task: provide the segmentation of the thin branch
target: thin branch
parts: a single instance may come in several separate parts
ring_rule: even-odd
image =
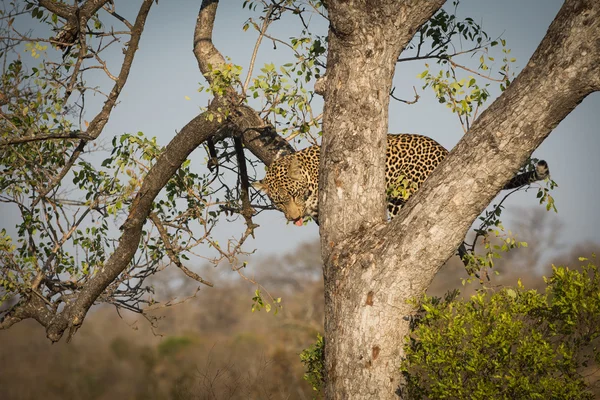
[[[116,103],[119,95],[128,78],[135,54],[138,48],[139,43],[148,14],[153,3],[153,0],[144,0],[140,8],[132,33],[119,76],[101,111],[98,113],[90,123],[86,133],[93,140],[99,136],[108,121],[111,112]],[[32,204],[32,208],[39,203],[40,199],[44,197],[54,189],[61,181],[81,154],[88,140],[81,140],[78,146],[67,163],[60,172],[53,180],[38,196]]]
[[[177,299],[172,299],[164,303],[157,303],[153,304],[145,309],[142,314],[146,317],[147,312],[151,312],[160,309],[179,305],[188,301],[196,297],[200,290],[200,287],[197,287],[194,293],[178,301],[174,301]]]
[[[103,7],[104,10],[111,15],[120,21],[124,24],[131,30],[133,29],[133,25],[126,19],[116,12],[114,8],[108,7],[107,3]]]
[[[184,274],[193,279],[197,281],[210,287],[214,287],[214,284],[210,282],[205,280],[195,273],[184,266],[176,255],[176,251],[178,251],[171,242],[168,234],[162,222],[156,213],[152,212],[149,215],[149,217],[156,227],[163,242],[165,246],[166,252],[171,262],[184,272]]]
[[[134,25],[131,31],[131,37],[126,51],[121,70],[107,100],[104,105],[100,113],[90,122],[87,133],[96,139],[100,134],[108,121],[111,112],[117,101],[119,95],[127,80],[133,63],[134,57],[138,49],[139,43],[149,11],[153,3],[153,0],[144,0],[139,11]]]
[[[505,79],[501,79],[493,78],[489,75],[487,75],[487,76],[476,71],[466,67],[453,61],[452,59],[448,59],[448,63],[449,61],[455,68],[459,68],[477,75],[484,78],[492,81],[501,83],[505,81]]]
[[[31,42],[33,43],[38,42],[43,43],[47,43],[61,47],[68,47],[71,43],[64,42],[56,40],[53,38],[44,38],[38,37],[40,38],[27,37],[18,31],[13,27],[11,27],[12,32],[14,32],[19,38],[8,36],[0,36],[0,40],[12,40],[16,42]]]
[[[413,104],[417,103],[420,97],[417,92],[415,87],[413,85],[413,91],[414,89],[415,96],[414,100],[408,101],[410,100],[404,100],[399,98],[394,95],[395,87],[391,90],[390,95],[392,98],[398,101],[402,102],[406,104]]]
[[[86,68],[86,69],[99,68],[103,70],[108,77],[112,80],[116,82],[118,78],[116,77],[109,71],[105,61],[103,61],[95,51],[91,50],[90,51],[94,56],[98,62],[99,62],[100,66],[95,66]]]
[[[52,180],[38,195],[34,200],[31,205],[32,209],[36,207],[38,203],[50,193],[62,180],[70,170],[81,154],[87,142],[86,140],[80,140],[79,144],[73,152],[71,156],[60,172]]]
[[[50,265],[55,258],[59,250],[64,244],[68,240],[83,221],[88,214],[96,207],[98,203],[98,199],[96,199],[82,214],[76,222],[72,226],[69,231],[65,232],[59,242],[57,242],[47,259],[42,268],[38,273],[38,275],[43,274],[49,269]],[[32,284],[32,287],[35,288],[33,283],[40,282],[39,276],[36,276]]]
[[[451,54],[441,55],[438,54],[436,55],[429,53],[426,55],[422,56],[417,53],[416,56],[400,58],[397,59],[397,62],[403,62],[419,60],[433,59],[442,60],[447,60],[456,56],[473,52],[482,49],[484,45],[478,45],[470,49],[456,52]]]
[[[502,205],[508,197],[514,193],[523,189],[523,185],[511,191],[503,197],[499,203],[493,208],[498,208],[502,206]],[[469,246],[471,252],[475,252],[474,251],[478,238],[482,236],[479,232],[477,232],[472,242]],[[482,222],[478,231],[479,231],[488,224],[491,219],[495,214],[492,213]]]
[[[253,51],[248,69],[247,76],[243,86],[243,93],[246,93],[249,84],[251,79],[258,51],[263,38],[270,23],[270,19],[273,8],[273,5],[269,6],[267,11],[261,28]]]
[[[73,71],[71,74],[71,78],[65,89],[65,95],[63,101],[65,105],[68,99],[72,93],[73,89],[78,81],[78,77],[83,61],[86,57],[87,53],[87,45],[85,32],[83,31],[82,27],[85,27],[87,23],[85,16],[79,16],[81,17],[75,21],[79,26],[76,31],[79,37],[79,54],[76,61],[74,65]]]

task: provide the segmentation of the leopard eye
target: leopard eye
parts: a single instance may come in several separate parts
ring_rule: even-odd
[[[272,199],[273,204],[278,208],[282,208],[288,203],[290,199],[287,197],[279,197],[276,199]]]
[[[277,207],[280,208],[284,203],[284,202],[280,200],[282,199],[276,199],[278,200],[272,199],[272,203]]]

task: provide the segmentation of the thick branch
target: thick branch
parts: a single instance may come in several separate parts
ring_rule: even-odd
[[[68,19],[75,14],[77,7],[68,5],[62,2],[58,2],[54,0],[38,0],[39,5],[47,9],[51,12],[55,14],[64,19]]]
[[[253,109],[247,106],[239,106],[232,117],[232,121],[235,125],[242,136],[243,144],[249,150],[266,165],[268,166],[276,159],[287,154],[291,154],[295,151],[291,145],[277,133],[276,129],[272,125],[265,123]]]
[[[386,218],[384,171],[386,138],[388,131],[388,110],[392,79],[399,54],[410,41],[417,29],[433,15],[444,2],[440,0],[421,3],[388,0],[376,2],[355,2],[329,1],[328,8],[331,22],[326,80],[323,85],[325,104],[323,122],[323,153],[330,155],[321,159],[320,210],[324,211],[325,218],[320,220],[322,243],[338,242],[350,232],[382,221]],[[360,149],[361,158],[350,156]],[[328,245],[322,249],[327,252],[332,246]]]
[[[524,70],[502,95],[481,116],[448,157],[410,200],[400,216],[381,234],[393,233],[396,244],[387,248],[386,254],[390,255],[396,246],[408,241],[401,232],[407,231],[409,226],[436,226],[435,230],[428,231],[417,243],[446,242],[450,250],[427,264],[433,266],[441,265],[451,254],[464,237],[472,222],[526,161],[532,153],[550,133],[588,94],[600,89],[600,3],[593,0],[572,0],[566,2],[550,27],[548,32]],[[410,252],[420,252],[426,250],[414,248]],[[417,256],[419,260],[424,260],[422,253]],[[469,187],[468,191],[459,189]]]
[[[47,308],[47,306],[41,298],[36,296],[34,293],[30,293],[28,298],[22,300],[17,304],[13,308],[10,312],[6,314],[0,322],[0,329],[8,329],[13,325],[25,319],[32,318],[36,320],[44,326],[48,326],[55,314]]]
[[[276,131],[272,126],[268,124],[251,108],[240,103],[238,96],[231,87],[228,94],[236,105],[232,104],[234,109],[230,118],[233,126],[242,137],[244,145],[257,157],[268,166],[277,158],[283,155],[294,153],[294,149]],[[194,52],[201,72],[211,84],[210,69],[225,64],[225,59],[212,42],[212,33],[219,0],[203,0],[199,13],[194,34]]]
[[[87,0],[81,7],[75,6],[71,6],[51,0],[39,0],[40,6],[44,7],[50,11],[67,20],[60,32],[54,38],[56,42],[63,43],[73,43],[80,34],[80,30],[86,26],[88,20],[102,7],[111,0]],[[61,48],[67,46],[56,44]]]
[[[221,53],[217,50],[212,41],[212,35],[216,13],[218,6],[218,0],[203,0],[197,20],[194,36],[194,53],[197,59],[200,70],[207,80],[211,83],[210,70],[225,64],[225,60]]]
[[[80,15],[85,17],[87,19],[91,18],[96,12],[106,4],[113,1],[111,0],[87,0],[80,8]]]
[[[223,123],[216,118],[211,121],[207,119],[207,113],[215,112],[210,108],[206,113],[201,114],[188,123],[166,148],[146,177],[130,208],[129,216],[122,227],[122,234],[117,247],[102,269],[92,278],[85,285],[74,302],[66,306],[62,313],[56,316],[47,327],[48,338],[53,341],[58,341],[66,329],[70,328],[70,336],[74,333],[83,322],[87,312],[93,303],[109,284],[115,280],[120,273],[126,269],[137,250],[143,226],[152,208],[153,201],[164,186],[193,150],[222,127]]]

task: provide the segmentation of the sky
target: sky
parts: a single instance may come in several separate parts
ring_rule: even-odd
[[[192,51],[193,32],[201,1],[161,1],[152,8],[129,79],[102,136],[108,143],[113,136],[140,131],[150,137],[155,136],[160,144],[166,145],[185,124],[197,115],[210,99],[206,94],[198,93],[199,84],[204,83]],[[600,134],[600,93],[590,96],[560,124],[533,155],[549,162],[552,178],[560,185],[553,193],[559,212],[552,217],[564,222],[562,235],[564,247],[584,241],[598,241],[597,230],[600,220],[597,208],[600,190]],[[473,17],[492,37],[502,35],[516,60],[516,71],[523,69],[563,2],[554,0],[520,1],[466,0],[460,3],[459,15]],[[435,99],[431,90],[421,90],[422,82],[415,76],[424,70],[424,61],[398,64],[394,81],[397,95],[410,99],[415,85],[422,97],[414,106],[392,102],[390,109],[389,133],[417,133],[432,137],[450,150],[464,134],[457,117]],[[216,47],[234,63],[246,68],[257,36],[251,29],[245,32],[241,29],[248,16],[247,10],[242,10],[242,1],[228,0],[220,3],[213,37]],[[245,245],[247,250],[256,249],[257,256],[290,251],[299,243],[318,239],[318,227],[313,223],[303,227],[287,224],[283,214],[276,211],[262,212],[255,220],[261,226],[255,232],[256,238]],[[534,191],[513,195],[507,202],[506,225],[510,230],[511,208],[539,207]],[[270,62],[281,64],[289,61],[289,53],[274,50],[266,40],[258,55],[257,65]],[[241,223],[231,224],[223,222],[215,232],[220,241],[239,234],[243,228]],[[273,25],[273,34],[288,37],[299,34],[298,26],[290,23],[281,23]],[[133,19],[139,1],[116,2],[117,8]],[[204,150],[200,148],[191,155],[192,164],[202,171],[205,160]],[[88,115],[93,116],[103,99],[97,98],[86,104],[91,107]],[[323,22],[313,25],[325,35],[327,25]],[[557,253],[563,249],[548,249]]]

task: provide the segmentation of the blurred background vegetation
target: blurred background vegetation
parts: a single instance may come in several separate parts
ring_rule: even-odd
[[[158,319],[154,327],[138,314],[118,314],[110,305],[95,308],[71,343],[60,342],[53,345],[46,339],[43,328],[34,321],[26,321],[0,332],[0,386],[2,399],[312,399],[316,394],[303,378],[304,372],[299,359],[300,352],[316,341],[317,334],[323,331],[323,292],[318,242],[300,243],[291,254],[263,258],[250,263],[246,272],[274,297],[282,297],[283,306],[276,315],[264,311],[251,312],[255,286],[227,268],[199,267],[201,274],[215,283],[215,288],[202,288],[198,293],[193,281],[167,269],[152,279],[157,298],[186,300],[179,304],[158,309],[151,314]],[[550,276],[552,264],[579,266],[578,257],[598,253],[600,243],[584,243],[571,249],[561,245],[560,224],[555,214],[539,209],[522,209],[512,227],[530,247],[509,251],[496,265],[500,275],[491,274],[486,287],[515,286],[519,277],[527,289],[544,290],[543,276]],[[428,294],[441,296],[449,290],[458,288],[463,296],[468,296],[481,286],[478,281],[462,286],[462,281],[468,277],[461,262],[454,256],[437,276]],[[598,371],[591,371],[588,382],[599,397]]]

